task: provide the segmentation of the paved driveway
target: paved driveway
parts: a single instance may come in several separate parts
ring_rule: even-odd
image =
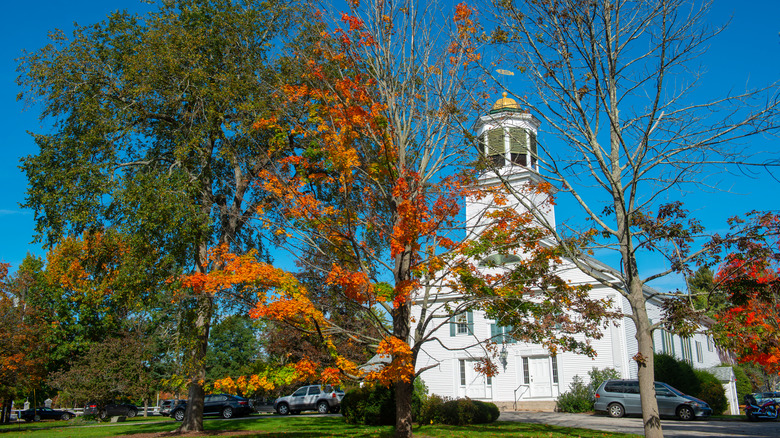
[[[775,438],[780,436],[780,422],[774,421],[763,421],[757,422],[735,421],[699,420],[686,422],[674,420],[661,420],[665,438],[684,437],[770,437]],[[621,418],[611,418],[604,415],[555,413],[543,412],[513,412],[507,411],[500,414],[499,420],[546,424],[567,427],[576,427],[614,432],[629,433],[643,435],[642,419],[637,417]]]

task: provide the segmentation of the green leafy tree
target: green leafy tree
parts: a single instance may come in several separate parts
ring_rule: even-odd
[[[261,345],[260,341],[261,331],[257,328],[258,323],[243,315],[230,315],[214,325],[210,337],[210,344],[206,359],[207,374],[210,380],[223,378],[228,376],[234,378],[250,374],[254,369],[253,364],[261,358]]]
[[[250,127],[274,102],[269,90],[278,85],[279,77],[295,76],[272,62],[274,38],[295,24],[286,1],[181,0],[161,3],[160,9],[141,17],[118,11],[95,25],[77,26],[70,38],[58,31],[53,33],[51,44],[20,59],[18,84],[23,88],[20,98],[41,101],[41,118],[53,120],[53,132],[33,135],[41,152],[24,158],[21,166],[30,181],[25,205],[35,211],[38,235],[48,246],[57,243],[67,234],[102,228],[108,223],[128,234],[142,236],[153,246],[195,272],[206,273],[211,268],[206,261],[209,245],[227,244],[240,253],[257,244],[258,236],[248,225],[263,194],[253,182],[260,170],[270,164],[267,132]],[[204,362],[216,297],[199,293],[190,300],[195,314],[189,335],[187,368],[190,404],[181,430],[202,430]]]

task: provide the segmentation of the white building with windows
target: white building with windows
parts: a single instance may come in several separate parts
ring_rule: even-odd
[[[426,369],[421,376],[431,393],[448,397],[466,397],[496,403],[501,409],[518,410],[553,410],[558,395],[566,391],[576,375],[588,381],[588,372],[593,368],[614,368],[625,378],[637,378],[637,365],[631,358],[638,352],[633,322],[627,318],[610,325],[601,339],[591,342],[598,355],[593,358],[572,353],[563,353],[553,356],[542,346],[517,342],[504,336],[505,329],[478,310],[456,316],[431,334],[439,341],[424,344],[416,362],[417,369]],[[522,192],[527,181],[540,181],[544,178],[538,173],[536,133],[541,122],[529,113],[522,111],[514,101],[505,97],[497,101],[492,110],[477,122],[476,129],[486,155],[499,170],[502,179],[513,191]],[[698,369],[721,366],[721,358],[710,337],[700,333],[685,339],[657,329],[653,338],[656,351],[670,354],[688,362]],[[611,298],[616,310],[631,314],[629,302],[613,289],[605,286],[590,275],[570,265],[563,267],[560,275],[575,284],[591,283],[593,297]],[[492,337],[501,351],[498,375],[491,378],[476,371],[475,364],[488,353],[478,343]],[[490,198],[477,202],[466,200],[467,227],[477,234],[485,228],[480,222],[485,212],[491,210]],[[651,319],[657,321],[661,318],[661,302],[652,297],[647,304]],[[480,184],[491,186],[501,183],[494,173],[485,173],[480,179]],[[433,299],[449,303],[450,309],[457,304],[457,298],[444,292]],[[555,224],[555,211],[551,208],[543,213],[548,223]],[[500,262],[510,264],[520,259],[510,255]],[[602,264],[598,275],[608,275],[610,269]],[[734,407],[737,398],[726,393]],[[420,315],[420,306],[416,306],[413,315]],[[447,306],[434,307],[441,313]]]

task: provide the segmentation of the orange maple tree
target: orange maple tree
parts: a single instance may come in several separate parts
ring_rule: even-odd
[[[300,288],[267,296],[259,302],[252,315],[280,321],[320,337],[335,366],[318,365],[319,378],[330,381],[346,378],[363,378],[396,386],[397,434],[407,437],[411,432],[410,403],[416,356],[430,331],[423,328],[432,323],[428,316],[416,321],[421,329],[412,331],[412,306],[415,295],[439,279],[448,258],[452,258],[463,238],[460,208],[474,175],[466,171],[465,161],[471,159],[461,123],[472,88],[466,45],[460,43],[473,28],[458,33],[458,25],[465,17],[465,6],[459,6],[457,19],[444,25],[450,26],[452,45],[424,29],[419,15],[436,13],[413,3],[400,7],[382,2],[364,6],[352,1],[349,11],[331,22],[321,13],[315,26],[320,32],[312,44],[296,52],[296,59],[306,63],[307,71],[298,84],[287,86],[278,94],[288,113],[300,114],[296,122],[282,115],[260,119],[255,126],[259,129],[276,129],[286,139],[279,148],[294,147],[276,169],[262,172],[263,188],[276,201],[262,210],[265,225],[298,255],[304,268],[319,273],[321,288],[339,296],[345,310],[376,329],[368,333],[350,332],[329,316],[310,312],[309,293]],[[367,374],[360,371],[358,364],[338,352],[342,346],[332,341],[338,335],[370,347],[389,363]]]
[[[10,410],[11,401],[15,398],[26,395],[29,391],[41,383],[46,372],[46,355],[48,348],[46,340],[48,327],[40,320],[37,309],[25,303],[24,297],[14,292],[16,288],[13,276],[9,276],[9,264],[0,262],[0,318],[3,322],[0,326],[0,404],[5,412]]]
[[[431,13],[379,3],[363,8],[355,1],[349,13],[342,14],[333,29],[320,17],[318,39],[295,55],[308,66],[299,84],[285,86],[278,96],[293,117],[280,115],[259,119],[254,127],[279,131],[278,148],[287,150],[276,169],[261,172],[262,187],[274,200],[259,211],[264,224],[293,253],[299,254],[298,262],[321,277],[320,285],[342,301],[346,311],[377,329],[372,334],[351,332],[311,304],[311,292],[298,285],[262,297],[251,315],[284,322],[308,334],[318,335],[336,367],[315,363],[320,380],[333,382],[345,378],[359,378],[395,387],[397,436],[411,436],[411,393],[413,380],[428,368],[415,367],[423,345],[455,317],[479,306],[488,299],[474,288],[459,286],[468,273],[471,281],[480,275],[474,258],[503,244],[507,251],[535,251],[528,273],[546,274],[560,257],[533,242],[524,248],[506,246],[510,228],[520,223],[530,234],[529,217],[510,207],[495,214],[496,232],[475,243],[470,241],[461,209],[465,199],[498,198],[501,187],[479,188],[474,167],[480,158],[463,122],[477,116],[468,105],[478,80],[469,70],[477,58],[474,11],[462,3],[454,11],[447,38],[426,39],[419,14]],[[494,295],[508,304],[528,300],[528,291],[541,285],[559,297],[556,303],[546,302],[547,309],[569,300],[561,309],[574,309],[584,302],[585,290],[570,287],[548,275],[534,284],[507,281]],[[382,366],[363,369],[340,353],[342,346],[332,340],[336,334],[371,347],[385,362]],[[463,294],[461,305],[449,306],[435,298],[444,290]],[[549,192],[549,185],[539,184],[530,189]],[[487,288],[496,288],[496,283],[481,278]],[[501,295],[514,293],[515,302]],[[518,329],[516,336],[531,339]],[[544,324],[548,333],[555,323]],[[481,348],[491,349],[489,340]]]

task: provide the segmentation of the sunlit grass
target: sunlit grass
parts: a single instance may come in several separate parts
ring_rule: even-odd
[[[261,415],[237,420],[206,419],[204,425],[206,430],[215,432],[214,436],[221,432],[238,431],[256,431],[256,434],[242,435],[242,437],[287,438],[343,437],[358,438],[390,438],[393,434],[393,426],[357,426],[346,424],[341,416],[326,417],[300,416],[283,417],[271,415]],[[97,423],[80,426],[71,422],[48,422],[6,426],[0,427],[0,437],[4,438],[13,436],[58,438],[73,437],[98,437],[117,436],[131,438],[134,434],[149,433],[172,432],[179,424],[164,417],[151,417],[147,423],[138,420],[127,423]],[[455,426],[435,425],[415,426],[414,430],[415,436],[450,438],[483,437],[487,438],[500,437],[533,437],[566,438],[577,437],[585,438],[608,437],[637,437],[633,435],[537,424],[510,422],[496,422],[488,425]]]

